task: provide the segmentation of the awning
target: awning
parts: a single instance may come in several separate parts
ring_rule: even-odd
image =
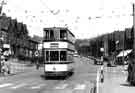
[[[127,56],[130,52],[131,54],[132,49],[128,49],[128,50],[121,51],[117,56],[118,57]]]

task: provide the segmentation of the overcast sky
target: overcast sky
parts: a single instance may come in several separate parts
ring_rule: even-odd
[[[20,22],[26,23],[28,28],[30,36],[31,35],[37,35],[42,36],[43,30],[44,27],[63,26],[68,26],[71,31],[75,34],[76,38],[91,38],[101,34],[113,32],[115,30],[122,30],[125,28],[131,27],[133,24],[133,19],[131,15],[132,13],[132,4],[135,0],[4,0],[8,3],[3,7],[3,12],[5,12],[7,16],[12,16],[10,17],[15,18]]]

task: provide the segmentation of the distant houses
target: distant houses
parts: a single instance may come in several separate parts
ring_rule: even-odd
[[[2,51],[5,51],[5,49],[9,51],[11,51],[11,56],[15,58],[19,58],[24,60],[25,59],[32,59],[34,56],[35,51],[39,50],[38,49],[38,45],[40,42],[39,40],[34,37],[30,37],[28,34],[28,30],[26,24],[24,24],[20,22],[19,22],[15,19],[10,18],[12,17],[8,17],[5,15],[1,16],[0,17],[0,48],[4,50]],[[8,48],[4,47],[4,45],[8,45],[10,47]]]
[[[119,54],[122,50],[126,50],[134,48],[133,47],[133,28],[127,28],[123,31],[114,31],[114,32],[102,35],[99,36],[94,38],[82,40],[76,40],[76,49],[80,55],[81,54],[87,56],[101,57],[102,56],[111,56],[115,55],[115,56]],[[101,51],[102,48],[105,51]]]

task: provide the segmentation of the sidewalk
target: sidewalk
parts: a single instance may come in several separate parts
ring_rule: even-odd
[[[9,60],[8,59],[7,64],[9,64],[11,73],[9,74],[4,75],[6,76],[10,76],[20,74],[26,72],[28,72],[29,70],[29,72],[37,68],[35,66],[34,64],[30,64],[30,62],[21,61],[15,60]],[[3,77],[3,74],[0,73],[0,77]]]
[[[117,71],[113,72],[108,71],[110,72],[105,71],[104,74],[105,78],[104,76],[104,83],[102,84],[100,83],[99,89],[99,93],[135,93],[135,86],[131,86],[126,82],[127,76],[127,72],[123,70],[121,66],[120,67],[116,67],[112,68],[113,70],[116,69],[116,70]],[[111,68],[106,68],[109,69]]]

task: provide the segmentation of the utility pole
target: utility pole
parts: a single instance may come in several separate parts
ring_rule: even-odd
[[[133,35],[134,33],[133,38],[133,45],[134,55],[135,53],[135,4],[133,2]]]
[[[125,32],[123,32],[123,58],[122,56],[123,65],[124,67],[124,58],[125,60],[124,54],[125,42]]]
[[[108,35],[106,35],[104,39],[104,56],[107,57],[108,57]]]

